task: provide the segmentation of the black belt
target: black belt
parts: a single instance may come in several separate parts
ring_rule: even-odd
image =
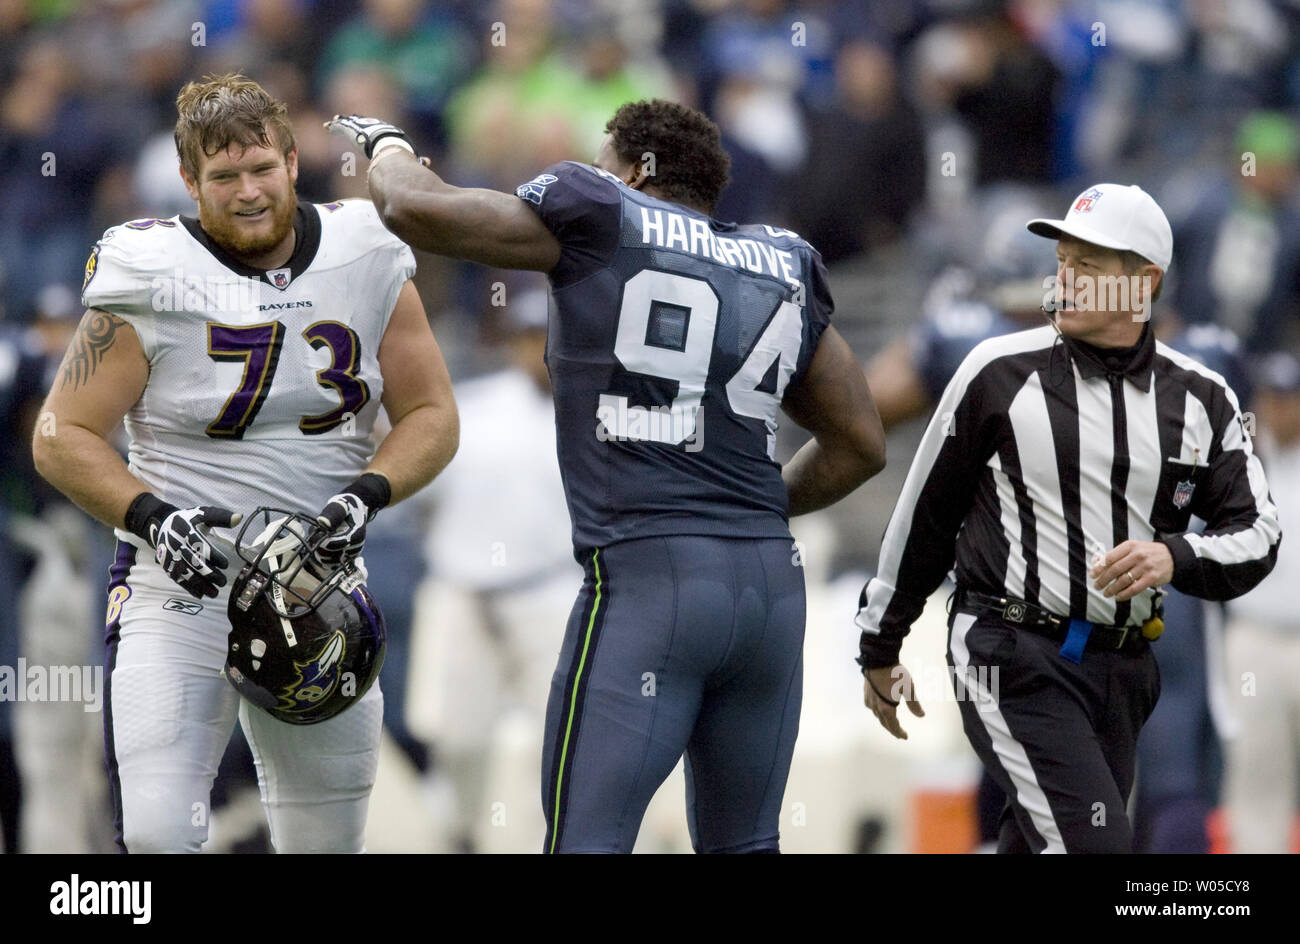
[[[955,595],[955,605],[964,610],[995,615],[1004,621],[1063,643],[1069,631],[1070,620],[1040,607],[1018,599],[1004,596],[995,596],[959,588]],[[1143,652],[1149,644],[1142,634],[1141,627],[1136,625],[1123,626],[1093,623],[1086,648],[1130,652]]]

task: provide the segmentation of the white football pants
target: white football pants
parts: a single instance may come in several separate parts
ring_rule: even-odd
[[[368,800],[375,780],[384,703],[378,682],[350,709],[318,725],[290,725],[246,703],[221,673],[226,658],[228,583],[216,599],[197,600],[173,582],[147,554],[122,542],[111,576],[106,624],[108,637],[106,743],[119,846],[130,852],[197,852],[207,837],[211,786],[238,716],[250,744],[274,848],[279,853],[363,852]]]

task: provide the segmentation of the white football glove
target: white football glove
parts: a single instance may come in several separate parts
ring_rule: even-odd
[[[208,541],[208,532],[211,527],[232,527],[242,521],[242,515],[223,508],[208,506],[180,509],[146,492],[136,498],[127,513],[125,521],[126,527],[154,547],[155,558],[171,579],[196,598],[216,597],[227,581],[223,571],[229,564],[228,558]]]
[[[324,125],[328,131],[341,134],[351,139],[362,148],[367,158],[372,159],[381,150],[388,147],[402,147],[414,156],[415,150],[408,136],[399,128],[381,119],[350,115],[336,115]]]
[[[391,491],[387,478],[375,473],[365,473],[342,492],[333,496],[328,500],[316,519],[318,528],[327,532],[328,536],[316,545],[308,562],[308,569],[322,579],[339,567],[358,557],[364,544],[366,524],[390,501]]]

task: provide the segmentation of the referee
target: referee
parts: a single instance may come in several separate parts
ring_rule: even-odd
[[[1032,219],[1029,231],[1058,241],[1054,324],[984,341],[969,354],[949,384],[920,445],[885,536],[877,576],[865,586],[857,616],[865,704],[895,737],[906,738],[895,713],[900,702],[924,715],[899,656],[902,641],[930,595],[956,566],[947,657],[968,740],[1009,799],[1000,823],[999,852],[1130,852],[1133,838],[1125,807],[1133,783],[1136,740],[1158,697],[1161,682],[1149,641],[1162,632],[1159,586],[1167,584],[1196,597],[1226,601],[1252,589],[1273,567],[1282,532],[1234,395],[1221,376],[1154,340],[1146,313],[1157,298],[1172,255],[1171,226],[1153,198],[1137,187],[1102,183],[1079,194],[1063,220]],[[1193,514],[1208,522],[1203,534],[1188,531]],[[1178,626],[1164,645],[1180,645]]]

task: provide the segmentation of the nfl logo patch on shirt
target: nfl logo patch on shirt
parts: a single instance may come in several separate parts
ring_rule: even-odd
[[[1190,503],[1195,485],[1189,481],[1181,481],[1177,483],[1172,500],[1174,505],[1180,509],[1186,508]]]
[[[283,290],[287,288],[291,280],[291,271],[288,267],[283,269],[269,270],[267,276],[273,285],[278,289]]]

